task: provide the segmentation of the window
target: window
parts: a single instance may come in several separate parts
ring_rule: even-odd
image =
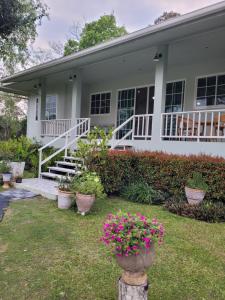
[[[36,98],[35,107],[35,120],[38,121],[39,109],[39,100],[40,99]]]
[[[92,94],[91,97],[91,114],[105,114],[110,113],[110,107],[111,93],[109,92],[103,92],[105,93],[100,93]]]
[[[200,107],[203,106],[221,105],[225,105],[225,75],[218,75],[216,76],[211,76],[199,78],[197,82],[197,93],[196,106]]]
[[[165,108],[165,112],[177,112],[182,111],[183,107],[184,95],[185,85],[185,81],[177,81],[173,82],[167,83],[166,88],[166,97]]]
[[[47,120],[57,119],[56,118],[56,107],[57,103],[56,99],[56,95],[47,95],[46,100],[46,105],[45,116]]]

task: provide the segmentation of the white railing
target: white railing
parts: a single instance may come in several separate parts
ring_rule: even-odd
[[[57,137],[67,131],[72,127],[72,120],[70,119],[56,119],[54,120],[41,120],[41,136],[44,136]]]
[[[111,148],[114,149],[118,146],[125,140],[139,140],[137,139],[144,140],[151,139],[152,133],[152,122],[153,114],[144,114],[142,115],[134,115],[132,116],[114,130],[113,133],[111,143]]]
[[[74,122],[74,126],[51,141],[50,142],[39,149],[39,177],[41,176],[42,166],[58,154],[63,151],[65,151],[65,155],[66,157],[68,153],[68,149],[69,149],[74,146],[79,139],[86,136],[90,130],[90,118],[82,118],[80,119],[75,119]],[[49,147],[57,146],[57,142],[61,141],[59,140],[63,140],[64,144],[61,148],[57,150],[49,156],[43,159],[43,150]]]
[[[189,140],[198,141],[225,141],[225,109],[220,110],[211,110],[195,111],[179,112],[167,113],[163,113],[161,117],[161,138],[164,139]]]

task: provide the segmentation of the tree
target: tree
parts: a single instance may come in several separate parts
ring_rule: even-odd
[[[181,15],[179,14],[181,13],[173,12],[175,11],[171,11],[169,12],[165,12],[154,21],[155,26],[156,25],[161,23],[169,19],[174,18]]]
[[[27,46],[29,42],[33,42],[37,34],[36,26],[41,24],[43,17],[47,16],[47,6],[40,1],[42,0],[0,0],[0,58],[3,62],[6,67],[12,72],[15,65],[20,62],[24,64],[27,53]]]
[[[91,47],[102,42],[104,42],[113,38],[119,37],[127,33],[127,32],[124,26],[118,26],[115,17],[112,13],[111,15],[107,15],[101,16],[98,20],[88,23],[86,23],[80,34],[74,39],[69,39],[66,43],[64,47],[64,55],[68,55],[83,49]]]

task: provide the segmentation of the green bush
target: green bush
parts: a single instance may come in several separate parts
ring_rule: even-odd
[[[0,174],[5,174],[10,173],[11,170],[10,167],[7,162],[3,161],[1,161],[0,164]]]
[[[139,203],[148,204],[158,204],[163,203],[165,198],[164,197],[162,193],[162,192],[156,190],[147,184],[142,182],[138,182],[136,183],[132,183],[122,189],[121,194],[125,199],[135,202]]]
[[[104,164],[100,165],[97,161],[93,167],[93,171],[96,171],[100,176],[105,189],[108,194],[117,193],[125,186],[133,182],[136,178],[141,180],[155,189],[169,194],[169,196],[176,195],[184,196],[184,188],[190,175],[194,172],[200,172],[202,175],[204,180],[208,186],[206,200],[225,202],[225,160],[222,158],[215,158],[208,156],[186,156],[172,155],[156,152],[143,152],[121,151],[109,151]]]
[[[197,205],[191,205],[186,202],[176,198],[171,199],[165,203],[164,207],[169,211],[178,215],[195,219],[212,223],[213,222],[225,222],[225,204],[221,202],[213,203],[215,202],[207,201],[203,201],[201,204]]]
[[[201,173],[197,172],[194,172],[192,178],[189,178],[187,182],[187,185],[189,188],[202,190],[207,192],[208,186],[204,180]]]

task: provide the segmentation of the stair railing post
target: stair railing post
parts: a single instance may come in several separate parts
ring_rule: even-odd
[[[65,156],[68,156],[68,134],[67,132],[65,139]]]
[[[42,165],[42,150],[40,150],[39,153],[39,168],[38,177],[40,178],[41,177]]]

